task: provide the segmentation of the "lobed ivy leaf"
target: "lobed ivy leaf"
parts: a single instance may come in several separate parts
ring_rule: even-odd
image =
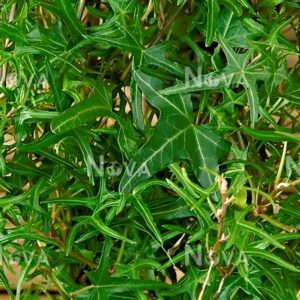
[[[194,126],[191,103],[189,96],[178,95],[171,97],[163,96],[159,95],[157,91],[161,88],[161,82],[158,80],[145,74],[140,71],[135,71],[135,79],[149,102],[160,110],[160,119],[152,136],[146,144],[140,148],[129,164],[127,170],[124,174],[120,183],[120,191],[125,192],[131,191],[138,183],[147,178],[149,178],[164,167],[173,162],[185,159],[191,160],[199,180],[206,187],[212,185],[214,179],[209,171],[217,169],[219,153],[225,152],[226,143],[222,143],[221,139],[206,126]]]

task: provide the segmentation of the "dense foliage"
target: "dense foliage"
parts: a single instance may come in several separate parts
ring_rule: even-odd
[[[296,300],[299,295],[300,249],[299,177],[300,113],[299,54],[299,2],[295,0],[218,0],[195,1],[185,0],[106,0],[2,0],[0,6],[1,69],[0,128],[1,149],[0,154],[1,262],[0,278],[6,290],[13,299],[38,299],[42,295],[48,295],[48,299],[277,299]],[[20,267],[16,286],[6,276]],[[33,278],[36,282],[25,289],[24,284]]]

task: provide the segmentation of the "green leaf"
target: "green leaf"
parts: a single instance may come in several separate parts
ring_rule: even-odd
[[[1,236],[0,239],[0,244],[3,245],[4,245],[15,240],[22,239],[45,242],[46,243],[57,246],[59,244],[54,240],[34,233],[30,233],[28,232],[25,231],[21,232],[10,232],[5,236]]]
[[[223,8],[219,14],[219,17],[217,21],[217,30],[222,37],[232,46],[238,47],[249,48],[249,42],[250,33],[247,27],[243,25],[241,19],[233,14],[238,14],[242,13],[242,8],[237,1],[229,1],[226,0],[224,4],[231,9]],[[236,5],[234,9],[233,5]]]
[[[95,271],[87,273],[88,276],[92,283],[96,284],[95,285],[105,281],[110,264],[110,254],[113,246],[112,239],[108,237],[106,237],[104,242],[103,249],[99,263],[98,269]]]
[[[58,10],[61,15],[63,19],[66,23],[70,30],[71,34],[78,38],[82,37],[85,33],[85,29],[84,28],[78,19],[71,3],[67,0],[55,0],[55,2],[58,8]]]
[[[138,183],[154,174],[171,163],[177,161],[184,159],[190,159],[198,176],[200,182],[205,186],[210,186],[213,182],[213,178],[209,170],[217,170],[217,161],[218,153],[227,151],[226,150],[220,138],[216,135],[206,126],[196,126],[192,124],[193,118],[190,97],[178,95],[171,97],[160,96],[157,91],[161,88],[161,82],[139,71],[135,71],[135,77],[136,81],[150,103],[159,109],[161,114],[159,121],[152,136],[146,144],[140,148],[129,164],[122,178],[120,185],[120,191],[125,192],[131,191]],[[188,146],[182,149],[182,145]]]
[[[196,214],[204,226],[208,226],[212,223],[211,222],[209,215],[205,209],[201,207],[198,207],[197,203],[196,202],[190,194],[186,191],[180,188],[175,184],[169,180],[167,179],[168,184],[170,187],[172,189],[185,201],[192,211],[195,211]]]
[[[115,278],[112,277],[108,280],[106,280],[100,284],[94,286],[95,291],[96,290],[101,291],[105,290],[105,292],[109,294],[116,293],[120,293],[129,291],[148,290],[164,289],[165,290],[171,288],[167,284],[160,282],[152,280],[137,280],[133,279]],[[101,298],[96,298],[99,299]]]
[[[273,245],[281,249],[285,249],[285,247],[275,240],[272,236],[268,234],[264,231],[258,228],[254,225],[253,226],[250,222],[244,221],[240,221],[236,224],[238,224],[238,226],[245,230],[249,231],[259,236]]]
[[[43,199],[42,203],[47,204],[58,204],[66,206],[81,206],[94,210],[95,207],[97,203],[96,201],[97,199],[96,197],[90,198],[89,197],[81,198],[71,197],[73,198],[64,197],[66,198],[55,198],[44,200]]]
[[[236,54],[232,49],[220,35],[219,37],[219,41],[222,48],[226,56],[229,66],[231,66],[235,69],[237,73],[240,73],[242,82],[245,88],[248,97],[248,101],[250,108],[250,114],[251,126],[254,127],[256,120],[257,122],[259,106],[259,101],[256,89],[254,76],[251,73],[245,72],[245,69],[250,53],[242,54]]]
[[[74,140],[78,143],[79,146],[82,153],[85,164],[87,175],[90,180],[90,181],[94,186],[94,174],[97,170],[98,172],[98,167],[94,159],[94,155],[92,151],[91,147],[89,143],[89,136],[82,133],[83,132],[79,133],[75,131],[73,131]]]
[[[125,15],[123,14],[125,14],[133,11],[137,4],[136,0],[108,0],[108,1],[112,8],[115,14]]]
[[[237,1],[239,0],[232,0],[234,1],[226,0],[221,0],[220,3],[224,4],[226,6],[231,9],[234,14],[238,16],[241,16],[243,12],[243,10],[241,4]],[[222,17],[222,16],[224,12],[224,10],[222,14],[220,14],[220,17]]]
[[[63,102],[64,96],[59,86],[59,84],[55,78],[54,75],[52,67],[48,59],[46,59],[46,68],[47,78],[49,82],[53,93],[54,99],[55,104],[58,111],[62,112],[64,107]]]
[[[18,125],[22,126],[25,122],[30,123],[35,123],[36,121],[43,120],[51,120],[58,116],[58,114],[59,113],[50,111],[34,110],[29,110],[25,109],[21,111],[18,119],[19,123]]]
[[[246,90],[250,111],[250,118],[251,126],[253,128],[258,118],[259,106],[260,101],[258,97],[256,85],[257,75],[266,74],[267,78],[271,73],[263,71],[256,72],[254,67],[247,68],[247,64],[252,51],[248,51],[243,54],[236,54],[224,38],[220,35],[218,35],[219,42],[227,58],[228,64],[223,70],[222,72],[213,72],[206,75],[200,75],[188,82],[179,84],[173,87],[169,87],[159,92],[163,95],[171,95],[179,93],[187,93],[202,90],[212,90],[227,87],[233,84],[242,84]]]
[[[250,4],[248,0],[237,0],[246,8],[253,14],[255,14],[255,12],[251,4]]]
[[[281,278],[278,277],[280,276],[276,276],[275,271],[273,274],[272,269],[268,268],[270,267],[262,263],[255,260],[252,260],[252,263],[266,275],[268,279],[269,280],[271,281],[277,292],[282,297],[284,297],[285,292],[284,291],[282,282]]]
[[[141,197],[136,197],[130,197],[131,201],[136,209],[138,211],[145,221],[147,225],[151,231],[153,235],[161,245],[163,245],[163,241],[160,233],[156,225],[149,209],[146,204]]]
[[[131,124],[125,120],[119,118],[120,130],[119,128],[118,139],[118,143],[120,148],[128,159],[130,159],[134,154],[137,148],[138,139],[138,135]]]
[[[15,299],[14,293],[11,286],[10,285],[10,284],[3,270],[4,269],[0,269],[0,279],[3,284],[5,287],[7,293],[8,293],[12,300]]]
[[[83,44],[77,47],[87,44],[92,43],[98,43],[103,47],[105,46],[106,48],[115,47],[124,51],[127,51],[135,55],[135,59],[138,64],[142,60],[143,48],[141,44],[138,39],[138,36],[130,31],[130,27],[125,27],[121,26],[120,16],[115,16],[105,23],[94,28],[94,32],[88,37],[87,41],[84,41]]]
[[[76,104],[68,109],[52,120],[51,124],[51,128],[54,133],[59,133],[60,134],[70,130],[87,124],[88,122],[95,121],[96,118],[102,116],[110,116],[114,119],[115,115],[108,106],[104,103],[98,97],[94,96],[89,99]]]
[[[15,298],[16,300],[20,300],[21,298],[21,294],[23,287],[23,285],[29,272],[30,272],[31,268],[33,268],[33,263],[34,265],[33,259],[34,253],[31,253],[29,260],[27,261],[27,265],[23,269],[20,275],[19,276],[17,284],[16,292],[16,296]]]
[[[11,23],[2,22],[1,20],[0,25],[0,36],[3,38],[8,38],[15,43],[26,44],[27,42],[26,36],[20,30],[17,26]]]
[[[146,65],[154,65],[158,67],[162,68],[171,73],[179,77],[180,78],[184,78],[185,75],[183,69],[176,63],[172,62],[166,58],[166,53],[167,49],[166,45],[156,45],[144,50],[143,51],[143,64]]]
[[[131,89],[132,101],[131,106],[133,117],[133,121],[137,129],[141,131],[142,132],[144,132],[145,128],[145,125],[143,112],[142,95],[135,80],[132,80],[131,85]]]
[[[20,145],[19,150],[25,152],[33,152],[37,151],[42,150],[55,144],[61,139],[61,136],[57,134],[51,133],[53,132],[49,132],[47,133],[39,139],[31,143],[25,144]]]
[[[244,250],[243,252],[251,257],[256,257],[263,258],[272,262],[284,268],[293,272],[300,272],[300,269],[297,268],[293,265],[287,262],[287,261],[272,253],[267,252],[263,250],[255,249],[249,249],[251,248]]]
[[[276,130],[277,131],[265,130],[261,130],[249,128],[242,126],[241,131],[248,135],[249,135],[257,140],[261,141],[272,142],[280,142],[285,141],[298,143],[300,142],[300,138],[294,134],[289,132]]]
[[[130,244],[134,244],[137,243],[123,236],[116,231],[107,226],[100,218],[95,217],[91,217],[91,225],[93,226],[105,235],[107,235],[116,239],[121,240]]]
[[[208,11],[207,20],[207,32],[206,36],[205,45],[207,47],[209,47],[213,41],[215,37],[215,35],[217,24],[218,17],[219,11],[220,10],[218,0],[207,0]]]
[[[68,256],[72,250],[72,248],[73,248],[76,236],[80,227],[85,223],[87,222],[83,221],[78,223],[70,230],[70,231],[68,235],[66,243],[66,247],[65,252],[66,250],[66,255]]]

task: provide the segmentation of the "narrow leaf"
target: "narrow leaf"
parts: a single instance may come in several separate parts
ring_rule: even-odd
[[[132,244],[135,244],[135,242],[123,236],[116,231],[110,228],[106,225],[104,223],[100,218],[92,217],[91,220],[92,222],[90,223],[102,233],[105,235],[107,235],[119,240]]]
[[[293,272],[300,272],[300,269],[297,268],[291,264],[287,262],[278,256],[275,255],[266,251],[257,249],[248,249],[243,251],[245,254],[250,256],[255,257],[263,258],[272,262],[276,264]]]
[[[48,59],[45,60],[46,64],[46,68],[47,78],[50,84],[54,99],[57,110],[61,112],[61,110],[62,112],[64,107],[63,104],[64,95],[62,92],[56,79],[55,79],[52,67]]]
[[[208,11],[207,20],[207,31],[205,43],[206,47],[209,47],[213,41],[215,37],[215,33],[217,25],[218,16],[219,10],[219,5],[218,0],[207,0]]]
[[[163,241],[160,233],[153,219],[151,212],[141,197],[133,197],[135,196],[131,197],[131,200],[134,206],[141,215],[149,228],[158,241],[162,246],[163,242]]]
[[[244,221],[239,221],[238,224],[239,226],[248,231],[252,232],[257,235],[259,236],[273,245],[281,249],[285,249],[286,248],[277,241],[270,235],[265,232],[266,231],[261,230],[254,225],[253,226],[250,222]]]
[[[81,37],[85,32],[84,28],[78,19],[71,3],[67,0],[55,0],[55,2],[58,8],[61,15],[68,26],[69,26],[71,33],[77,37]]]
[[[62,133],[70,130],[84,125],[91,121],[94,121],[97,117],[104,116],[108,116],[115,117],[114,113],[108,108],[106,104],[102,104],[100,99],[94,96],[94,97],[76,104],[68,109],[52,120],[51,124],[51,128],[54,133]]]

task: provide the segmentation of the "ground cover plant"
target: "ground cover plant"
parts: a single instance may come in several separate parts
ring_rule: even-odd
[[[299,299],[300,248],[299,173],[299,109],[300,99],[299,68],[299,3],[295,0],[209,0],[205,1],[173,0],[106,0],[2,0],[0,6],[0,114],[0,155],[1,261],[0,278],[5,291],[14,299],[42,299],[124,299]],[[10,274],[15,272],[16,282],[12,282]]]

